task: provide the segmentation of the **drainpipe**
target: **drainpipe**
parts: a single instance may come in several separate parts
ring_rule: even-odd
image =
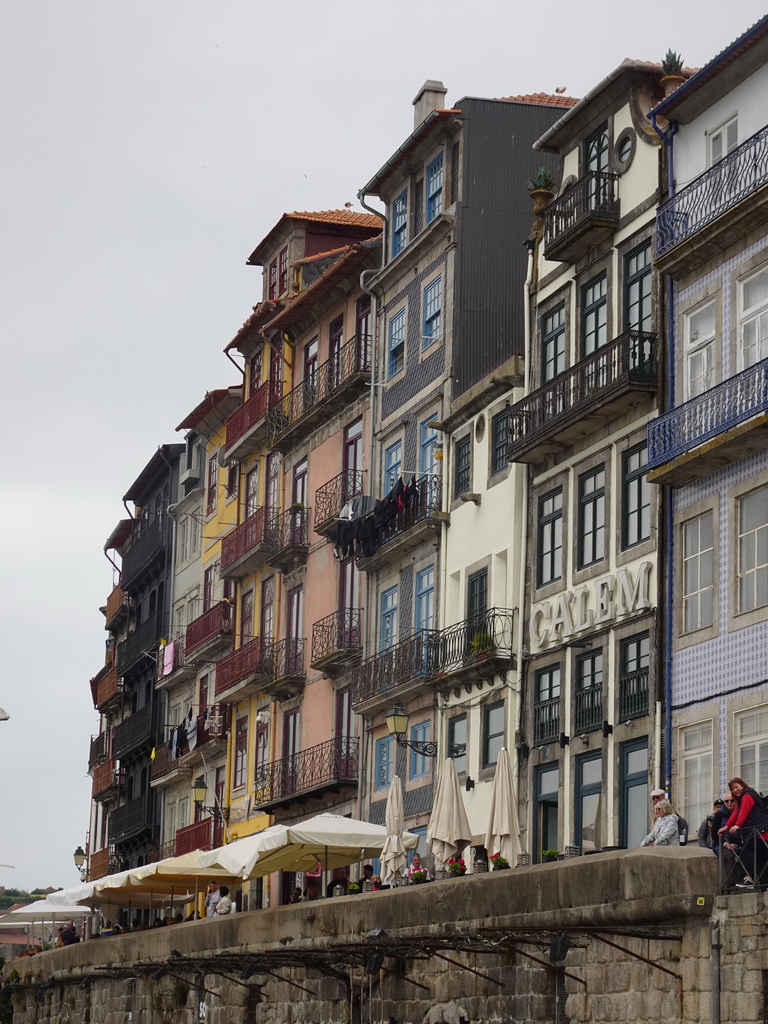
[[[721,948],[719,923],[713,923],[711,933],[711,947],[712,951],[711,962],[712,971],[711,978],[712,995],[711,1000],[711,1018],[712,1024],[721,1024],[721,1004],[720,1000],[721,984]]]
[[[235,367],[242,376],[245,377],[245,366],[241,367],[230,354],[229,350],[225,348],[224,353],[226,356]]]

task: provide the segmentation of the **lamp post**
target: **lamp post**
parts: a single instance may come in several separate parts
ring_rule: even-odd
[[[207,788],[207,784],[204,776],[199,776],[194,782],[192,788],[193,799],[195,803],[199,805],[200,811],[205,812],[213,816],[217,820],[226,820],[225,813],[214,798],[214,806],[205,806],[204,802],[206,798]]]
[[[436,757],[438,749],[437,743],[433,741],[420,741],[408,740],[404,737],[407,730],[408,715],[404,707],[400,704],[395,704],[385,717],[388,733],[393,736],[397,744],[402,747],[411,749],[420,755],[426,757]]]
[[[82,879],[84,879],[84,873],[85,875],[84,867],[86,860],[86,854],[81,845],[78,845],[73,855],[73,859],[76,867],[80,873]]]

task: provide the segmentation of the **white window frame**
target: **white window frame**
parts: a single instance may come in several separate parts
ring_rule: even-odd
[[[752,280],[764,275],[768,280],[768,267],[764,267],[755,273],[750,275],[739,282],[739,369],[745,369],[768,357],[768,293],[763,301],[749,308],[744,307],[745,288]],[[745,342],[745,329],[755,324],[755,340],[752,346],[756,353],[754,357],[747,357]]]
[[[683,596],[682,627],[683,634],[712,626],[714,618],[714,516],[713,510],[707,510],[699,515],[691,518],[681,524],[682,563],[682,592]],[[702,521],[708,516],[710,520],[711,542],[709,547],[702,546]],[[688,588],[689,572],[695,575],[696,586]],[[689,608],[695,613],[695,624],[688,624]],[[705,594],[709,594],[709,612],[708,621],[705,613],[706,603]],[[709,583],[702,586],[702,579],[706,580],[708,574]],[[695,549],[691,543],[692,539],[697,541]],[[694,524],[698,528],[693,531]]]
[[[736,773],[759,792],[764,792],[768,787],[768,703],[737,712],[734,716],[734,740]],[[750,726],[750,719],[754,720]]]
[[[680,799],[675,806],[690,822],[700,822],[711,810],[713,795],[713,739],[714,731],[712,718],[678,728],[678,753],[679,759],[678,770]],[[687,748],[689,740],[691,745]]]
[[[685,378],[686,400],[689,400],[709,390],[715,383],[714,375],[715,365],[715,346],[717,335],[717,307],[714,299],[700,305],[685,314],[684,326],[685,346]],[[711,332],[692,338],[690,333],[693,319],[711,307],[713,311],[713,326]],[[694,377],[691,369],[692,359],[701,357],[703,362],[703,370]],[[703,386],[694,388],[694,381],[703,381]]]
[[[737,558],[737,605],[739,613],[750,612],[768,605],[768,595],[764,601],[759,601],[759,580],[768,576],[768,554],[765,562],[758,562],[761,544],[768,533],[768,486],[764,485],[741,495],[738,500],[737,511],[737,535],[738,539]],[[745,500],[760,494],[761,491],[766,504],[766,513],[763,521],[757,527],[742,531],[742,505]],[[742,558],[746,543],[750,547],[753,557],[748,568],[744,568]],[[749,584],[753,600],[748,604],[743,601],[745,583]]]
[[[718,163],[738,146],[738,114],[734,113],[715,128],[707,133],[707,144],[708,166],[712,167]],[[729,133],[732,137],[729,143],[728,139]]]

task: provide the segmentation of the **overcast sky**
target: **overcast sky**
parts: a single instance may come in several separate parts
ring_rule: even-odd
[[[179,439],[173,428],[211,389],[237,383],[237,373],[221,352],[260,297],[260,271],[244,266],[248,254],[284,211],[343,208],[412,130],[412,98],[428,77],[445,81],[449,102],[465,95],[498,96],[565,88],[580,97],[626,57],[657,60],[672,46],[694,67],[708,60],[765,13],[757,1],[645,4],[551,1],[547,4],[407,0],[265,3],[258,0],[6,0],[0,6],[0,112],[2,134],[0,252],[2,363],[0,398],[6,437],[2,493],[0,622],[4,652],[0,702],[12,717],[0,726],[0,863],[0,886],[69,886],[78,880],[71,853],[87,836],[90,784],[86,772],[90,735],[99,729],[87,682],[103,664],[105,632],[99,611],[114,582],[102,545],[123,512],[120,498],[159,444]]]

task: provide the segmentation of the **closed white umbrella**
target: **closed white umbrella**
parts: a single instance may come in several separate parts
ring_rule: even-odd
[[[382,881],[386,882],[399,875],[407,862],[407,854],[402,835],[404,814],[402,786],[400,778],[396,774],[392,779],[387,800],[385,814],[385,826],[387,834],[380,856],[382,872]]]
[[[507,748],[500,748],[492,786],[490,815],[486,835],[485,844],[489,857],[498,853],[512,865],[516,863],[518,855],[521,851],[519,822],[513,784],[511,762]]]
[[[472,835],[462,797],[458,777],[453,759],[447,757],[437,784],[432,813],[427,833],[427,840],[434,856],[436,868],[443,868],[449,859],[470,842]]]

